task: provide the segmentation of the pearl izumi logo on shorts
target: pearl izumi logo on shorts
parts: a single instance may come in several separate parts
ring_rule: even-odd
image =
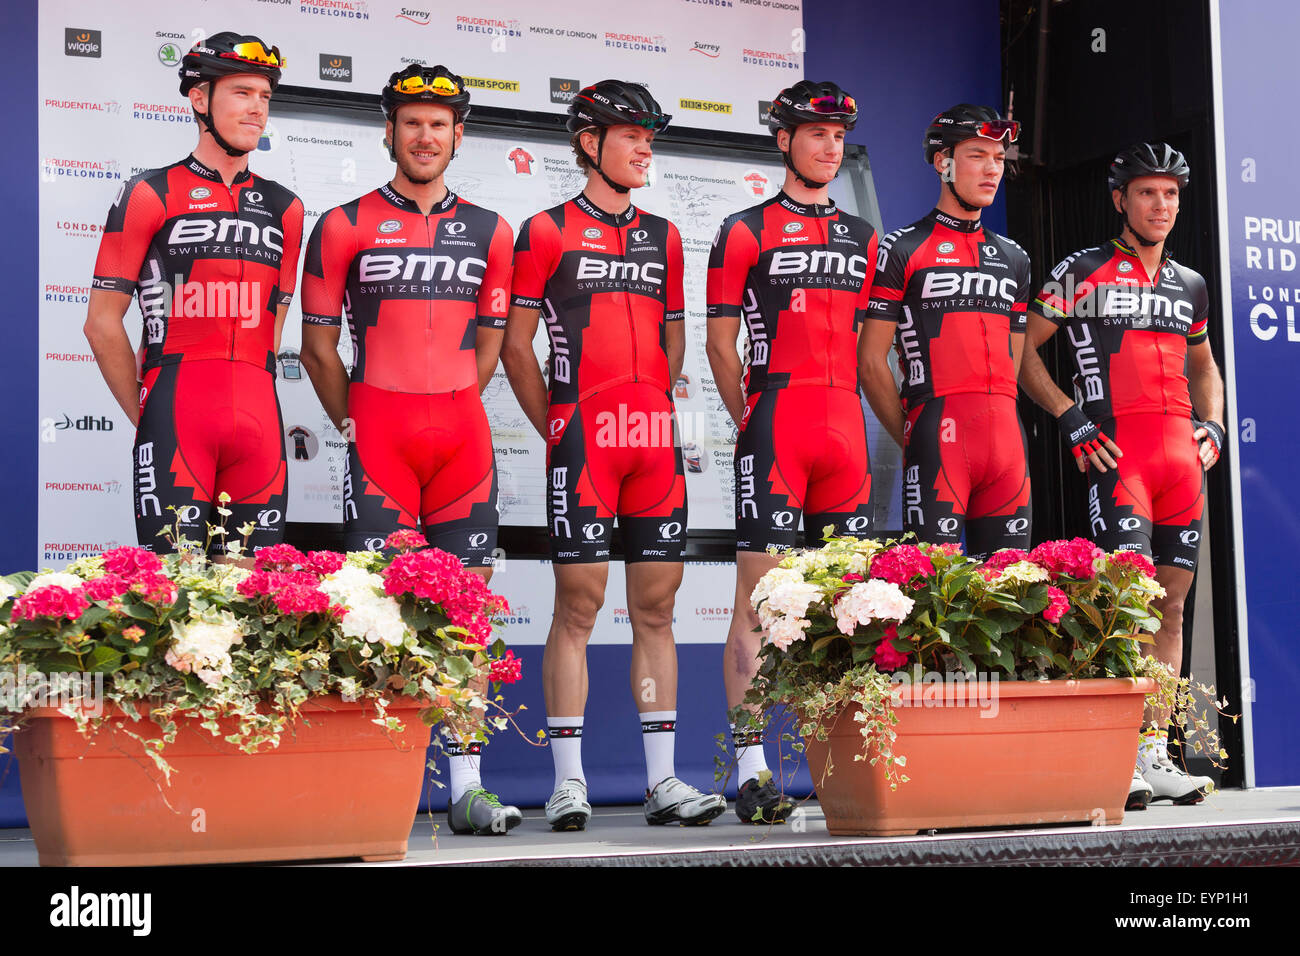
[[[65,55],[83,57],[102,58],[102,46],[101,31],[76,28],[65,28]]]
[[[551,103],[569,104],[580,87],[580,81],[572,79],[550,77],[550,99]]]
[[[351,83],[353,74],[352,57],[342,55],[321,53],[319,57],[319,74],[321,80],[328,81]]]

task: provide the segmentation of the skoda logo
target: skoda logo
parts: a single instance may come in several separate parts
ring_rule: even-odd
[[[938,253],[945,255],[952,253],[955,248],[954,242],[946,241],[939,244],[937,248]]]
[[[389,234],[398,231],[402,228],[402,224],[399,220],[393,219],[388,219],[378,225],[378,232],[385,234]]]
[[[591,523],[584,526],[583,531],[587,540],[594,540],[604,535],[605,529],[602,523]]]
[[[982,248],[985,255],[989,257],[996,257],[998,253],[998,247],[993,244],[985,244]]]
[[[1200,533],[1194,530],[1185,530],[1180,533],[1179,537],[1181,542],[1186,545],[1194,545],[1199,541]]]
[[[869,517],[860,515],[849,518],[846,524],[847,530],[851,532],[858,532],[866,530],[869,524]]]
[[[589,227],[584,230],[583,234],[585,238],[593,240],[601,238],[603,232],[597,227]]]
[[[453,236],[462,234],[466,229],[466,223],[459,221],[451,221],[447,223],[446,231],[448,234]]]
[[[783,231],[788,234],[794,234],[802,231],[804,227],[802,222],[793,221],[786,223],[783,227]]]
[[[189,193],[190,200],[202,200],[208,198],[212,194],[210,188],[203,186],[198,186],[191,189]]]
[[[794,516],[792,512],[788,511],[779,511],[773,513],[772,518],[775,527],[780,528],[788,527],[792,525]]]
[[[952,517],[941,518],[937,523],[938,530],[942,533],[950,534],[957,530],[958,520]]]
[[[1133,267],[1131,263],[1123,260],[1117,267],[1117,271],[1121,273],[1127,273],[1132,271]]]
[[[847,224],[837,222],[832,225],[833,231],[838,235],[843,236],[849,234],[849,228]]]
[[[661,539],[669,539],[674,538],[682,532],[682,526],[680,522],[667,522],[659,526],[659,530]]]
[[[1014,534],[1018,534],[1023,532],[1028,529],[1029,523],[1029,519],[1021,517],[1012,519],[1006,522],[1006,527],[1008,532]]]
[[[469,546],[477,548],[485,544],[488,536],[486,533],[477,533],[469,536]]]
[[[1118,527],[1124,531],[1132,531],[1141,528],[1141,520],[1135,517],[1126,517],[1119,520]]]
[[[251,191],[244,194],[247,201],[252,204],[256,205],[262,203],[263,197],[261,193],[256,191]]]
[[[643,229],[639,229],[631,232],[631,238],[637,242],[645,242],[648,238],[648,231]]]

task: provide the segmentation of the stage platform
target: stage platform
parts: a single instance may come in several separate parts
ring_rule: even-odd
[[[1185,866],[1300,865],[1300,787],[1219,791],[1198,806],[1174,807],[1164,802],[1141,812],[1129,812],[1120,826],[1085,826],[949,831],[893,838],[851,838],[830,836],[815,800],[804,801],[789,825],[769,828],[740,824],[732,810],[704,828],[648,827],[639,806],[597,808],[587,830],[580,833],[551,833],[540,809],[526,811],[523,825],[504,837],[455,836],[445,828],[445,814],[421,815],[414,825],[405,861],[369,864],[356,861],[332,861],[323,865],[401,867],[462,866],[919,865],[1176,865]],[[38,856],[29,830],[0,830],[0,866],[36,866]]]

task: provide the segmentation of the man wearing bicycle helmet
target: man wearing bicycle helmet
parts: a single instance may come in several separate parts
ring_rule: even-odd
[[[627,578],[628,610],[633,632],[632,672],[647,766],[645,814],[648,823],[706,823],[726,809],[724,797],[700,792],[675,776],[676,656],[672,625],[675,596],[681,582],[687,522],[685,480],[671,392],[684,360],[682,242],[675,225],[632,206],[629,191],[647,184],[655,137],[670,121],[644,86],[608,79],[579,90],[570,105],[568,125],[577,162],[588,178],[581,195],[532,217],[521,227],[515,249],[514,294],[501,358],[520,405],[548,444],[547,480],[548,531],[556,583],[554,618],[546,646],[543,675],[556,782],[545,812],[554,830],[582,830],[591,814],[579,751],[587,693],[586,647],[604,598],[615,519],[621,530]],[[550,340],[549,389],[533,352],[533,337],[543,316]]]
[[[721,226],[710,256],[708,279],[708,353],[719,392],[740,432],[735,453],[735,491],[737,584],[724,658],[724,679],[728,709],[738,709],[757,671],[762,635],[749,599],[760,577],[779,562],[767,549],[787,550],[795,545],[802,515],[806,542],[814,548],[828,525],[838,534],[866,535],[870,529],[871,475],[857,370],[858,334],[866,314],[877,253],[877,235],[870,224],[835,207],[828,190],[843,158],[845,134],[858,118],[855,101],[834,83],[804,81],[778,93],[770,110],[770,126],[787,169],[782,191],[771,199],[728,217]],[[737,814],[744,823],[781,823],[794,806],[782,797],[766,764],[761,731],[743,717],[731,728],[738,766]],[[736,346],[742,318],[746,322],[748,362],[742,365]]]
[[[110,210],[97,256],[85,332],[110,390],[137,429],[133,452],[135,514],[139,544],[153,548],[159,532],[177,522],[186,536],[203,540],[219,495],[229,494],[227,536],[216,536],[211,547],[220,554],[242,525],[252,526],[249,547],[277,544],[284,538],[287,465],[274,377],[281,327],[296,284],[303,215],[302,203],[288,190],[249,171],[248,158],[266,127],[270,100],[285,62],[278,49],[253,36],[221,31],[198,43],[181,58],[179,91],[188,97],[198,126],[198,142],[191,156],[164,168],[147,171],[124,183]],[[137,360],[122,321],[133,296],[138,297],[144,322],[142,379],[137,382]]]
[[[987,107],[961,104],[935,116],[923,137],[923,157],[941,179],[939,203],[925,218],[882,239],[868,322],[861,341],[860,364],[863,388],[880,422],[904,450],[903,528],[927,543],[959,543],[965,533],[967,552],[980,558],[1002,548],[1027,548],[1030,541],[1030,495],[1025,434],[1017,413],[1017,373],[1024,341],[1025,311],[1030,291],[1030,258],[1016,243],[984,227],[979,214],[994,201],[1003,175],[1006,146],[1017,138],[1020,126]],[[888,363],[890,345],[896,348],[902,373],[901,394]]]
[[[379,95],[389,151],[398,166],[390,183],[322,215],[308,241],[303,280],[303,363],[328,414],[349,441],[344,507],[345,539],[349,550],[379,550],[390,533],[403,529],[422,530],[427,540],[489,579],[497,537],[497,482],[491,433],[480,395],[496,368],[507,310],[512,254],[512,232],[500,215],[459,198],[443,179],[462,136],[470,99],[462,78],[444,67],[413,65],[392,74]],[[449,823],[454,833],[505,833],[523,820],[517,808],[503,805],[482,786],[479,769],[481,743],[446,737],[450,764]],[[337,351],[343,314],[347,314],[355,357],[350,376]]]
[[[1203,277],[1170,257],[1165,247],[1191,174],[1183,154],[1164,143],[1140,143],[1119,152],[1109,168],[1110,199],[1121,221],[1120,235],[1105,244],[1076,252],[1058,264],[1028,310],[1028,348],[1019,375],[1026,393],[1056,418],[1063,438],[1088,480],[1090,533],[1101,548],[1137,550],[1153,561],[1164,595],[1153,603],[1161,614],[1161,626],[1155,637],[1154,656],[1180,673],[1183,649],[1183,607],[1197,566],[1204,511],[1206,472],[1216,463],[1225,444],[1223,384],[1208,341],[1209,296]],[[1143,733],[1126,809],[1142,809],[1151,799],[1189,805],[1200,802],[1210,778],[1185,774],[1167,755],[1167,713],[1150,713],[1152,727]],[[1058,388],[1036,352],[1061,327],[1066,329],[1076,368],[1072,397]]]

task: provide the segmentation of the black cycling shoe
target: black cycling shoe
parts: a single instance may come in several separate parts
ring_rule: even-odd
[[[769,776],[761,785],[758,778],[751,778],[743,783],[739,789],[736,804],[736,814],[743,823],[760,824],[782,824],[794,809],[794,804],[780,794]]]

